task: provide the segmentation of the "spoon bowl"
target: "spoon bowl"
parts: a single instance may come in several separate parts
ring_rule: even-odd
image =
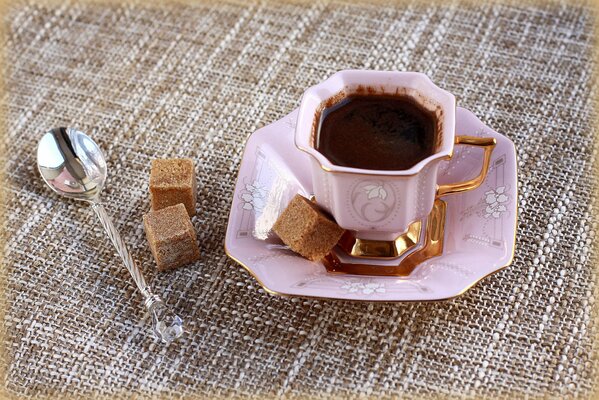
[[[74,129],[61,127],[50,130],[40,140],[37,153],[38,167],[44,181],[57,193],[67,197],[85,200],[97,199],[106,181],[107,169],[104,155],[96,143],[84,133]]]

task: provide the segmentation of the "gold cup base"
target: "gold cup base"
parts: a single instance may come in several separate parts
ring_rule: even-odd
[[[410,225],[407,231],[392,241],[368,240],[356,238],[351,231],[346,231],[337,245],[349,255],[354,257],[361,258],[389,259],[398,258],[417,245],[420,237],[422,224],[421,221],[416,221]]]
[[[421,248],[412,252],[399,262],[399,264],[390,266],[342,262],[333,251],[323,258],[324,265],[329,272],[359,275],[384,276],[407,276],[420,264],[426,260],[442,254],[445,228],[446,202],[436,199],[432,210],[427,219],[424,242]],[[339,246],[350,255],[359,254],[355,257],[370,258],[394,258],[400,256],[416,245],[420,234],[421,223],[417,222],[411,225],[407,232],[394,241],[388,242],[368,243],[376,241],[365,241],[347,236],[340,241]],[[372,254],[382,254],[376,257]],[[360,242],[367,242],[363,246]]]

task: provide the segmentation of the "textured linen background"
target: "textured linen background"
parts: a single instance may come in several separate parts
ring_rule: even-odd
[[[593,302],[596,253],[591,249],[596,225],[592,217],[596,169],[593,126],[594,10],[572,5],[450,5],[319,3],[268,3],[175,5],[13,5],[6,14],[7,103],[6,213],[4,355],[5,392],[13,395],[134,396],[329,396],[488,396],[510,398],[516,394],[590,397],[597,370],[591,359],[594,351]],[[253,131],[280,118],[298,106],[303,90],[345,67],[423,71],[491,127],[513,139],[518,149],[520,181],[519,235],[513,266],[488,278],[454,301],[425,304],[375,304],[280,298],[265,293],[247,273],[224,255],[223,240],[236,174],[246,138]],[[35,167],[37,141],[45,130],[61,125],[78,127],[93,136],[105,151],[110,173],[104,195],[109,211],[152,285],[185,320],[187,335],[168,349],[154,340],[139,294],[88,206],[56,197],[42,182]],[[141,215],[149,209],[148,182],[150,160],[157,157],[192,157],[197,164],[199,196],[194,222],[201,245],[201,261],[170,273],[157,274],[143,234]]]

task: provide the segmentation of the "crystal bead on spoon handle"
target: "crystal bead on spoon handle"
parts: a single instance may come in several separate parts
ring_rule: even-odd
[[[180,317],[173,313],[164,303],[158,295],[152,293],[151,288],[147,284],[140,269],[134,262],[130,254],[126,245],[102,205],[99,201],[92,201],[91,204],[103,227],[131,275],[135,283],[141,292],[145,299],[144,303],[146,307],[152,315],[154,333],[163,343],[169,343],[182,335],[183,331],[183,323]]]

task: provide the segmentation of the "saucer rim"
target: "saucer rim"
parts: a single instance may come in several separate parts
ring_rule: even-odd
[[[505,269],[514,261],[517,244],[517,240],[519,205],[518,201],[515,202],[514,223],[514,239],[511,253],[508,260],[505,264],[486,274],[462,289],[461,291],[454,295],[446,297],[426,299],[399,299],[395,300],[391,299],[355,298],[327,297],[318,296],[307,294],[299,294],[279,292],[270,288],[254,273],[250,267],[231,254],[227,246],[227,233],[235,199],[233,195],[227,220],[227,227],[223,244],[224,251],[227,256],[246,271],[259,285],[267,294],[285,298],[302,298],[318,300],[327,300],[351,302],[374,303],[420,303],[447,302],[461,296],[485,279]],[[456,107],[456,117],[460,111],[465,112],[476,119],[479,123],[490,129],[507,140],[511,146],[514,155],[516,170],[516,183],[518,176],[518,154],[516,150],[514,142],[508,137],[496,131],[489,127],[483,122],[471,111],[463,107]],[[248,148],[247,144],[253,135],[259,133],[262,129],[283,119],[287,116],[299,110],[296,108],[279,119],[256,130],[248,135],[245,140],[245,145],[240,160],[240,165],[234,182],[238,183],[241,172],[241,162],[244,158]],[[518,199],[518,185],[516,184],[514,196]]]
[[[235,257],[229,252],[225,241],[224,246],[225,254],[245,270],[260,286],[267,294],[285,298],[302,298],[318,300],[328,300],[350,302],[377,303],[426,303],[447,302],[461,296],[483,280],[492,275],[506,268],[513,262],[515,250],[515,243],[514,246],[514,251],[511,256],[508,263],[485,275],[472,283],[463,289],[457,294],[447,297],[432,299],[411,299],[403,300],[381,299],[373,299],[365,298],[361,299],[355,298],[325,297],[306,294],[294,294],[279,292],[269,288],[261,280],[249,267]]]

